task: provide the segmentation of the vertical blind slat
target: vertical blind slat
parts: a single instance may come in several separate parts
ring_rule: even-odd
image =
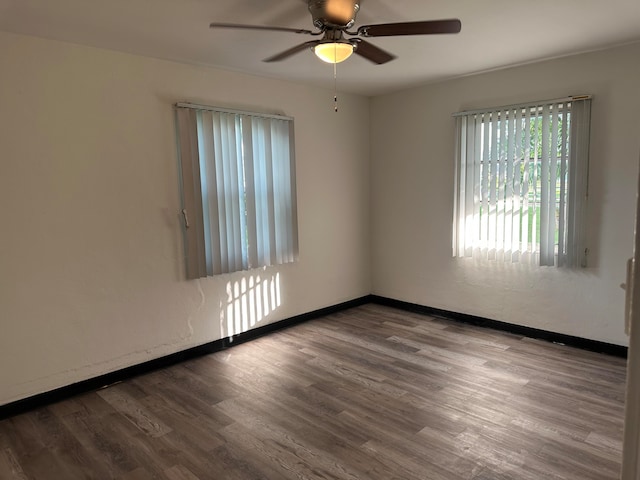
[[[264,128],[262,128],[263,138],[263,149],[265,153],[266,181],[268,191],[267,200],[267,220],[269,243],[270,247],[268,265],[272,265],[277,263],[277,250],[275,222],[275,200],[274,181],[273,158],[273,152],[270,133]]]
[[[472,200],[473,216],[473,233],[476,238],[480,234],[481,224],[481,185],[482,179],[481,166],[480,162],[475,161],[472,163],[473,173],[473,196]],[[481,151],[482,143],[482,120],[480,116],[475,116],[474,121],[474,141],[473,152],[474,158],[477,158]],[[475,249],[480,248],[480,245],[471,242],[470,248]]]
[[[231,189],[233,193],[232,200],[231,221],[233,225],[232,233],[233,245],[232,255],[229,262],[233,265],[233,270],[238,271],[244,269],[244,264],[242,238],[242,216],[244,216],[242,188],[242,140],[240,133],[240,118],[228,118],[229,124],[233,124],[233,130],[228,133],[229,148],[232,155],[233,160],[230,164],[230,175]]]
[[[523,178],[522,197],[523,195],[523,213],[522,228],[523,252],[530,254],[532,250],[532,245],[529,239],[529,224],[530,220],[529,209],[529,194],[531,177],[530,170],[531,163],[530,160],[532,152],[530,144],[531,140],[531,117],[529,113],[531,111],[525,111],[524,130],[524,155]]]
[[[566,236],[566,208],[567,186],[566,178],[567,172],[567,144],[568,114],[566,109],[563,109],[561,121],[560,142],[560,191],[559,208],[558,231],[558,256],[560,266],[566,266],[566,254],[565,250]]]
[[[258,236],[257,215],[257,197],[255,188],[246,188],[245,195],[247,239],[246,245],[247,265],[255,265],[258,261],[258,251],[257,240]],[[256,166],[256,160],[253,147],[253,120],[245,115],[242,119],[244,167],[245,184],[251,186],[255,186],[256,180],[256,176],[255,172]]]
[[[216,124],[217,130],[214,138],[218,139],[216,151],[215,163],[218,176],[218,187],[217,192],[225,192],[230,191],[228,167],[228,151],[225,132],[228,124],[220,113],[215,113]],[[233,268],[230,262],[229,252],[233,250],[233,245],[231,241],[230,235],[232,231],[232,226],[229,221],[231,207],[230,202],[233,200],[226,195],[218,195],[220,201],[218,219],[220,223],[221,237],[220,267],[222,272],[228,272]]]
[[[501,111],[500,115],[498,141],[498,176],[499,180],[498,191],[498,215],[497,238],[497,249],[500,254],[500,259],[504,258],[505,233],[506,201],[506,156],[507,142],[506,138],[507,134],[507,111]]]
[[[254,192],[256,200],[255,206],[256,210],[256,226],[257,236],[255,240],[256,248],[256,252],[259,264],[265,264],[265,253],[268,249],[268,244],[265,232],[267,225],[265,215],[265,207],[267,203],[267,193],[265,176],[264,153],[259,147],[262,143],[260,140],[261,131],[258,119],[252,117],[251,121],[252,127],[252,155],[255,164],[254,173]]]
[[[295,137],[294,124],[291,120],[287,125],[288,133],[288,139],[284,142],[288,141],[289,145],[287,150],[287,155],[288,161],[287,166],[289,170],[289,181],[287,185],[287,190],[290,200],[289,204],[290,212],[290,218],[287,226],[291,241],[291,249],[289,253],[289,261],[293,262],[298,260],[299,250],[298,238],[297,203],[296,173],[295,162]]]
[[[489,257],[495,259],[496,257],[496,251],[497,245],[496,241],[498,232],[497,215],[497,205],[498,191],[497,186],[499,179],[498,174],[498,154],[497,143],[498,141],[496,124],[498,120],[497,116],[497,112],[493,112],[491,116],[491,134],[490,157],[491,161],[490,186],[490,219],[489,244]]]
[[[570,181],[569,192],[571,205],[568,210],[568,223],[567,227],[570,234],[567,244],[571,249],[571,254],[568,262],[570,266],[584,266],[586,262],[585,235],[585,215],[587,202],[589,138],[591,99],[575,102],[575,109],[572,109],[571,128],[571,146],[569,162],[569,173]]]
[[[475,135],[475,116],[468,121],[466,145],[466,149],[465,182],[465,206],[464,223],[465,221],[464,232],[473,232],[473,214],[474,208],[473,203],[473,179],[474,165],[472,160],[474,157]],[[471,235],[465,235],[465,255],[470,256],[472,253],[472,248],[473,244],[469,241]]]
[[[508,258],[512,256],[513,223],[514,193],[513,184],[514,186],[514,159],[515,141],[514,137],[515,123],[514,112],[509,110],[508,115],[505,119],[506,127],[506,142],[505,157],[506,169],[505,192],[505,230],[504,234],[505,240],[505,254]]]
[[[549,229],[547,239],[547,244],[549,248],[549,258],[552,266],[555,259],[555,240],[557,229],[557,211],[558,187],[557,182],[558,174],[557,170],[558,166],[558,112],[557,105],[552,105],[551,110],[551,133],[550,156],[550,169],[549,173],[550,177],[549,185],[550,189],[548,204],[548,219]]]
[[[548,239],[549,225],[549,212],[548,205],[550,192],[549,189],[549,150],[550,146],[549,135],[549,106],[543,107],[541,141],[541,172],[540,179],[541,185],[540,216],[540,265],[549,265]]]
[[[185,228],[185,244],[186,274],[189,279],[198,278],[206,274],[205,245],[203,224],[191,220],[188,214],[192,213],[193,220],[202,214],[202,202],[199,166],[200,161],[197,147],[196,124],[196,112],[188,109],[176,109],[176,120],[178,147],[178,154],[180,161],[180,169],[182,184],[182,208],[187,213],[184,224],[189,218],[189,226]]]
[[[482,115],[482,123],[481,127],[484,133],[482,140],[484,142],[482,153],[482,217],[483,215],[480,243],[482,255],[487,257],[488,247],[487,241],[489,234],[489,183],[490,161],[490,144],[489,140],[490,126],[488,115]]]
[[[531,187],[533,204],[531,206],[531,227],[532,249],[532,261],[539,255],[539,245],[537,241],[539,234],[539,230],[538,226],[539,220],[538,206],[540,201],[539,190],[537,187],[539,179],[539,154],[541,147],[538,133],[540,126],[540,120],[537,115],[538,107],[536,107],[533,119],[534,147],[532,158],[533,165],[532,166],[532,189]]]
[[[512,242],[514,246],[514,250],[512,254],[512,261],[518,262],[520,258],[520,254],[522,250],[522,240],[521,236],[522,228],[522,215],[521,186],[522,158],[523,153],[522,142],[518,140],[522,138],[522,109],[515,110],[515,146],[513,154],[514,170],[514,219],[513,238]]]
[[[217,195],[210,195],[209,185],[216,185],[216,174],[215,169],[204,160],[212,155],[213,122],[211,116],[198,111],[198,129],[202,131],[202,135],[198,136],[198,148],[202,153],[202,161],[200,165],[201,177],[201,184],[204,227],[206,266],[207,275],[213,275],[213,252],[219,252],[219,236],[213,231],[217,229],[217,222],[210,222],[212,211],[217,215]]]
[[[452,226],[452,252],[454,257],[458,255],[462,250],[460,247],[459,242],[464,234],[459,222],[461,217],[460,213],[461,181],[460,183],[461,175],[462,153],[461,149],[463,124],[467,119],[462,116],[455,118],[455,137],[456,139],[454,147],[454,189],[453,210],[454,212]]]
[[[287,193],[289,185],[288,179],[290,176],[288,150],[288,142],[285,141],[288,130],[288,125],[282,121],[274,121],[272,124],[272,137],[275,148],[274,158],[276,159],[278,166],[278,175],[277,177],[279,210],[280,214],[277,231],[280,232],[281,242],[279,249],[280,262],[284,263],[291,261],[290,256],[293,247],[288,226],[291,222],[289,202],[287,202]]]

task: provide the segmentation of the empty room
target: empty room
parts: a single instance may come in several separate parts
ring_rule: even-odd
[[[377,0],[0,0],[0,201],[3,225],[0,235],[0,480],[372,479],[377,480],[640,480],[640,325],[640,282],[636,232],[640,142],[640,3],[636,0],[542,2]]]

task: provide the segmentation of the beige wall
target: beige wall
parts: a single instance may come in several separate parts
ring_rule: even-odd
[[[333,113],[332,92],[283,82],[15,35],[0,33],[0,203],[2,207],[2,230],[0,234],[0,405],[8,402],[286,318],[370,294],[369,203],[369,99],[343,94],[339,113]],[[300,250],[300,261],[293,265],[193,281],[185,281],[179,208],[180,202],[172,104],[180,100],[236,108],[281,113],[295,117]],[[250,314],[240,315],[244,300]]]
[[[627,344],[623,329],[623,291],[618,287],[625,277],[625,261],[631,254],[640,139],[640,45],[636,44],[610,50],[565,58],[463,78],[375,98],[372,103],[372,217],[373,293],[419,304],[617,344]],[[593,94],[588,244],[590,251],[590,268],[568,271],[556,268],[480,262],[472,259],[453,259],[451,255],[451,233],[453,202],[454,123],[451,114],[456,111],[562,97],[577,94]]]

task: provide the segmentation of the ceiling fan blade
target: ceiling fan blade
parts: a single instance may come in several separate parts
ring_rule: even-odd
[[[283,60],[291,56],[308,48],[311,48],[320,43],[320,41],[310,41],[298,45],[291,48],[268,58],[263,60],[265,62],[274,62]]]
[[[210,24],[210,28],[214,29],[217,28],[244,29],[254,30],[277,31],[281,31],[302,34],[319,35],[323,32],[314,32],[309,30],[284,27],[268,26],[248,25],[242,24],[224,23],[214,22]]]
[[[364,37],[398,36],[405,35],[451,34],[452,33],[459,33],[461,30],[461,21],[458,19],[440,20],[381,24],[369,25],[365,25],[358,28],[357,34]]]
[[[384,64],[396,58],[395,56],[387,52],[372,44],[361,39],[352,39],[351,42],[356,47],[354,51],[357,54],[376,64]]]

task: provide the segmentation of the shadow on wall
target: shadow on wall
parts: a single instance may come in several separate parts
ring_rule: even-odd
[[[281,305],[280,274],[276,273],[270,275],[264,272],[260,274],[253,274],[238,280],[228,282],[226,286],[226,305],[221,302],[220,309],[220,325],[223,338],[233,336],[245,332],[264,321]]]

